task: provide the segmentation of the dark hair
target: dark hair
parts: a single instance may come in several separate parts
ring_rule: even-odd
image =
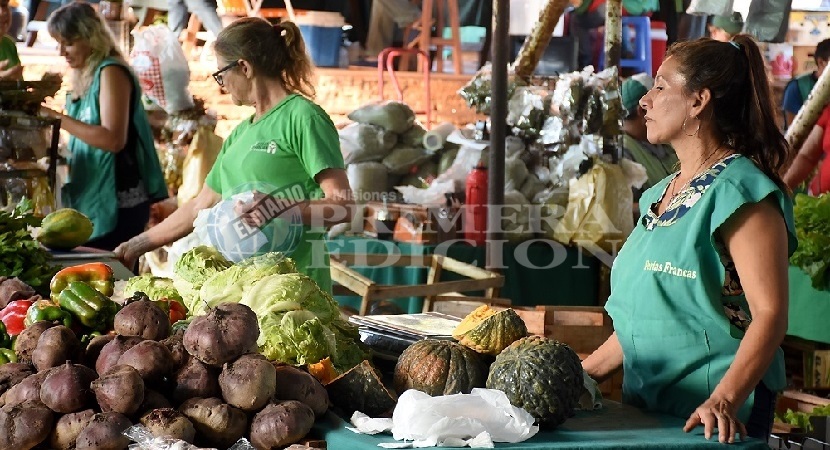
[[[730,145],[739,153],[753,160],[762,171],[779,185],[783,185],[779,175],[779,170],[787,160],[789,146],[774,119],[775,109],[762,55],[754,39],[747,34],[739,34],[729,42],[721,42],[706,38],[672,44],[665,57],[672,57],[678,64],[678,70],[686,80],[685,91],[692,92],[708,89],[711,93],[712,114],[715,131],[721,141]]]
[[[240,60],[244,60],[251,64],[256,70],[266,76],[278,78],[286,89],[292,92],[298,92],[310,98],[314,98],[315,90],[311,81],[313,65],[308,54],[299,28],[293,22],[284,22],[274,25],[264,19],[251,17],[236,20],[221,31],[214,44],[215,53],[229,62]]]
[[[830,61],[830,39],[825,39],[818,43],[813,53],[808,54],[816,59],[821,59],[825,61]]]

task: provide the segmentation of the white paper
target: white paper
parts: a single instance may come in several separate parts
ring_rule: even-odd
[[[347,429],[356,433],[373,435],[379,433],[391,431],[393,423],[392,419],[388,418],[372,418],[359,411],[355,411],[352,416],[350,421],[355,428],[347,427]]]

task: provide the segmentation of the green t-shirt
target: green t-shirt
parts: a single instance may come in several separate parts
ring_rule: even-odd
[[[132,119],[128,133],[128,148],[134,148],[135,164],[141,181],[139,187],[127,192],[117,193],[116,172],[116,154],[96,148],[73,136],[69,140],[68,147],[71,155],[69,159],[69,179],[62,192],[64,204],[85,214],[94,224],[92,240],[113,231],[117,223],[118,209],[133,207],[145,201],[158,201],[167,197],[167,191],[148,119],[140,99],[140,89],[137,79],[131,74],[133,93],[126,93],[126,100],[131,98],[132,108],[130,115]],[[93,125],[101,125],[100,104],[100,75],[103,68],[112,65],[120,66],[128,70],[124,64],[109,57],[99,65],[95,72],[93,80],[85,95],[74,101],[68,95],[66,107],[67,115],[82,122]]]
[[[245,195],[256,191],[296,201],[319,199],[324,195],[314,177],[322,171],[331,168],[343,169],[345,165],[340,150],[338,133],[332,121],[322,108],[300,95],[291,94],[255,122],[252,117],[241,122],[225,141],[214,165],[206,179],[206,185],[221,195],[228,209],[213,208],[221,216],[208,216],[209,227],[221,227],[234,217],[227,216],[236,200],[250,200]],[[270,222],[259,229],[265,236],[255,232],[224,229],[236,233],[236,241],[225,241],[224,230],[215,235],[217,248],[229,259],[238,260],[252,252],[281,251],[294,259],[299,270],[314,279],[322,289],[331,292],[331,282],[322,228],[312,228],[299,222],[299,207],[290,201],[284,204],[276,202],[263,203],[263,216]],[[267,238],[267,243],[257,240]]]
[[[9,62],[4,70],[20,65],[20,61],[15,42],[10,36],[4,35],[0,40],[0,61],[4,61],[8,60]]]
[[[790,255],[796,246],[791,199],[747,157],[733,155],[714,165],[682,189],[659,217],[652,208],[665,194],[672,177],[668,177],[644,193],[640,202],[641,218],[615,259],[611,273],[611,294],[606,305],[623,351],[623,400],[628,403],[686,418],[709,397],[732,363],[751,317],[738,274],[718,231],[742,206],[771,198],[778,204],[787,227]],[[786,386],[782,353],[780,349],[762,381],[774,392]],[[746,424],[755,397],[751,396],[740,410],[739,417]]]

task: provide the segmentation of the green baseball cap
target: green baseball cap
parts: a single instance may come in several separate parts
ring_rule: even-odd
[[[738,34],[742,31],[744,24],[741,14],[739,12],[735,12],[729,16],[713,16],[711,23],[712,26],[719,28],[732,35]]]
[[[636,111],[640,100],[648,91],[653,85],[653,81],[650,76],[645,73],[639,73],[627,79],[622,83],[621,90],[621,97],[623,106],[629,116],[633,115]]]

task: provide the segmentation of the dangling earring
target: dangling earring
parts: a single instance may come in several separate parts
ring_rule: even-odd
[[[699,121],[696,129],[692,134],[688,134],[686,128],[686,122],[689,116],[687,116],[684,120],[682,125],[682,129],[684,134],[689,137],[697,136],[698,133],[700,128],[700,123]],[[697,119],[697,116],[692,118]]]

